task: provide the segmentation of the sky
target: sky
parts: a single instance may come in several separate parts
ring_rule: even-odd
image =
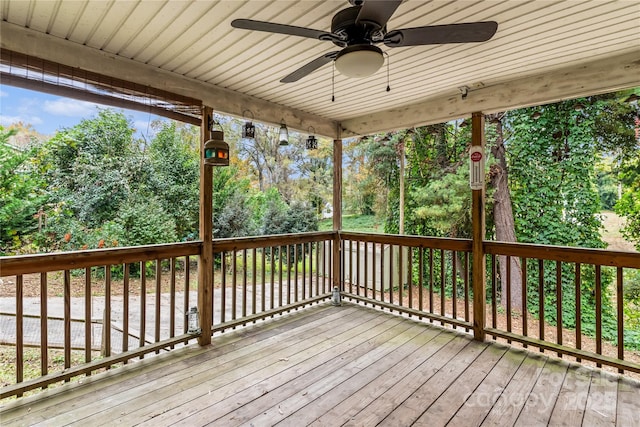
[[[97,115],[98,108],[109,108],[119,111],[123,111],[135,128],[137,137],[145,136],[148,140],[152,137],[151,122],[161,117],[148,113],[122,109],[43,93],[6,85],[0,85],[0,125],[6,127],[19,121],[25,124],[31,124],[35,130],[44,135],[51,136],[58,130],[72,127],[77,124],[83,119],[89,119]]]

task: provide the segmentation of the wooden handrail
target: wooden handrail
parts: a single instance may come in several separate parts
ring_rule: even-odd
[[[230,251],[235,250],[247,249],[282,246],[312,242],[323,241],[333,239],[335,233],[331,231],[325,232],[313,232],[298,234],[285,234],[250,237],[213,239],[213,248],[214,252]]]
[[[365,242],[381,243],[405,246],[439,249],[470,252],[471,250],[471,239],[447,238],[433,237],[406,235],[394,235],[375,233],[347,232],[340,231],[339,234],[341,239],[346,240],[355,240]]]
[[[135,247],[111,248],[57,253],[0,257],[0,277],[36,273],[76,269],[88,267],[110,265],[118,265],[156,259],[165,259],[189,255],[200,255],[202,244],[201,240],[183,243],[164,244]]]
[[[601,249],[583,248],[545,245],[522,243],[511,243],[503,242],[485,241],[483,244],[485,253],[496,255],[504,255],[529,258],[535,258],[549,260],[587,264],[596,264],[608,266],[631,268],[640,268],[640,252],[626,252]]]

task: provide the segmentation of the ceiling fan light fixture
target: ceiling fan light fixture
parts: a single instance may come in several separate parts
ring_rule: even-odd
[[[358,78],[366,77],[370,76],[380,69],[384,63],[384,57],[381,49],[372,45],[355,45],[344,48],[338,55],[335,60],[335,66],[338,71],[347,77]]]

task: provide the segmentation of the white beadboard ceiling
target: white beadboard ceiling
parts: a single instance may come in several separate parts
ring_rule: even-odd
[[[620,58],[631,58],[636,67],[640,58],[640,2],[636,0],[487,0],[404,0],[388,23],[388,29],[489,20],[498,21],[497,34],[489,42],[394,48],[380,47],[389,54],[391,91],[387,93],[387,71],[384,67],[371,77],[351,80],[335,72],[335,102],[332,102],[332,64],[327,65],[296,83],[283,84],[278,80],[307,62],[337,48],[332,43],[291,36],[234,29],[229,23],[236,18],[263,20],[330,31],[331,18],[338,11],[349,6],[346,0],[312,1],[271,1],[91,0],[3,0],[0,6],[3,48],[69,63],[69,51],[78,57],[96,51],[107,61],[115,57],[123,64],[129,63],[152,70],[162,70],[162,79],[203,82],[231,97],[235,94],[246,104],[212,100],[214,109],[237,115],[245,108],[251,109],[257,119],[273,123],[281,112],[267,111],[272,107],[294,112],[281,117],[293,117],[294,126],[306,131],[306,124],[327,121],[322,133],[331,137],[330,124],[342,123],[346,134],[363,134],[398,126],[426,123],[440,117],[428,108],[431,100],[443,110],[443,117],[483,107],[483,99],[490,108],[534,104],[543,99],[524,100],[516,93],[527,85],[504,86],[501,97],[513,97],[493,104],[484,96],[473,99],[474,93],[536,76],[554,76],[558,70],[581,70],[581,64],[597,63],[598,67],[622,68]],[[606,71],[590,81],[590,90],[598,91],[638,85],[639,78],[627,73],[622,80],[607,84]],[[470,110],[466,111],[458,99],[462,85],[470,88]],[[73,65],[101,71],[109,67],[78,59]],[[245,105],[252,99],[267,101],[262,104]],[[57,47],[38,50],[38,44]],[[411,113],[406,108],[418,104]]]

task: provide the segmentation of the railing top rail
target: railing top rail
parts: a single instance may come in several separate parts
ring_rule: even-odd
[[[213,239],[213,252],[247,249],[269,247],[315,242],[329,240],[335,238],[335,232],[331,231],[324,232],[310,232],[294,234],[286,234],[248,237]]]
[[[21,274],[40,273],[45,272],[76,269],[94,266],[111,265],[117,265],[155,259],[165,259],[175,257],[201,254],[202,241],[194,241],[192,242],[152,245],[133,247],[111,248],[68,252],[0,257],[0,277]]]
[[[449,238],[406,235],[394,235],[378,233],[367,233],[344,231],[339,232],[341,238],[345,239],[368,242],[427,248],[462,251],[471,251],[471,239]]]
[[[640,269],[640,253],[636,252],[627,252],[602,249],[582,248],[533,244],[484,241],[484,250],[486,254],[502,255],[558,261],[619,267],[634,268]]]

